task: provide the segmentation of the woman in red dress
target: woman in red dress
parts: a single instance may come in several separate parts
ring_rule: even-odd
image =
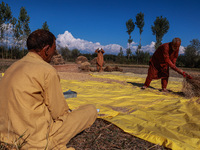
[[[191,76],[186,73],[182,70],[176,67],[176,61],[178,56],[179,50],[179,48],[181,44],[181,39],[179,38],[174,38],[172,41],[172,42],[162,44],[162,45],[157,48],[149,62],[149,66],[148,73],[146,80],[142,89],[146,89],[150,84],[153,79],[161,79],[162,89],[163,92],[168,92],[166,88],[168,83],[169,73],[169,67],[170,67],[177,72],[185,77],[189,78],[193,78]]]

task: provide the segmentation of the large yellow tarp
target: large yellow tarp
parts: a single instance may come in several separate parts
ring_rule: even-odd
[[[92,81],[75,81],[61,80],[63,91],[71,90],[77,92],[77,98],[71,98],[67,99],[69,106],[73,109],[83,104],[93,104],[100,110],[99,115],[102,118],[113,123],[125,131],[140,138],[156,144],[162,145],[175,150],[200,150],[200,104],[198,104],[198,98],[188,99],[184,98],[181,94],[182,83],[182,79],[178,78],[170,78],[168,85],[168,88],[173,92],[167,93],[163,93],[158,90],[161,86],[160,80],[156,80],[151,83],[152,88],[141,90],[141,86],[143,85],[146,76],[122,73],[116,75],[115,73],[109,74],[104,74],[99,73],[91,75],[94,77],[115,79],[121,81],[126,81],[127,84],[122,84],[115,82],[111,83]]]

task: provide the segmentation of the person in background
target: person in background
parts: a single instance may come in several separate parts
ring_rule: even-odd
[[[149,62],[149,65],[148,74],[146,78],[146,80],[142,89],[146,89],[150,84],[153,79],[161,79],[162,89],[163,92],[168,92],[167,87],[169,75],[169,67],[185,77],[190,79],[193,78],[182,70],[176,67],[176,61],[178,56],[179,50],[179,48],[181,44],[181,39],[179,38],[174,38],[172,41],[172,42],[162,44],[162,45],[157,48]]]
[[[97,71],[101,72],[102,71],[104,70],[102,68],[104,63],[103,54],[106,52],[101,48],[99,48],[95,50],[95,53],[97,53]]]
[[[40,29],[31,33],[28,38],[27,41],[28,54],[21,59],[10,66],[6,71],[3,77],[0,81],[0,111],[1,109],[0,118],[0,140],[10,144],[17,144],[25,142],[22,148],[30,150],[33,149],[41,150],[48,149],[75,149],[73,148],[67,148],[66,145],[72,137],[89,127],[93,124],[97,116],[97,111],[95,106],[89,104],[81,106],[73,111],[70,110],[63,94],[58,73],[49,63],[56,50],[55,36],[50,31]]]

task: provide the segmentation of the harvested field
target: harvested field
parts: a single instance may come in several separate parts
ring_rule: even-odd
[[[17,60],[9,59],[0,59],[0,72],[5,72],[5,71],[10,65],[16,61]]]
[[[77,150],[112,150],[122,149],[129,150],[167,150],[170,148],[166,148],[162,146],[156,145],[147,141],[141,139],[127,133],[126,133],[122,130],[113,124],[109,122],[102,119],[98,118],[92,126],[88,129],[77,135],[77,136],[70,140],[70,142],[66,145],[69,147],[73,147]],[[124,82],[117,81],[112,79],[98,78],[91,77],[89,72],[81,72],[73,66],[77,66],[73,63],[74,64],[68,64],[68,66],[72,66],[71,68],[67,68],[67,69],[61,65],[61,67],[59,67],[55,68],[59,71],[60,78],[62,79],[73,80],[85,81],[89,80],[102,82],[106,82],[110,83],[114,81],[115,82],[119,82],[122,84],[127,84]],[[146,75],[148,70],[148,66],[118,66],[123,69],[123,72],[131,72],[136,74],[140,74],[144,76]],[[1,70],[0,68],[0,72],[4,72],[8,66],[14,62],[15,61],[5,61],[5,63],[6,67],[4,67],[3,63],[0,64]],[[181,77],[180,75],[175,72],[171,70],[170,71],[170,76],[175,77]],[[197,71],[191,71],[194,72],[199,72]]]
[[[168,148],[164,148],[163,146],[156,145],[136,137],[125,132],[113,124],[107,121],[98,118],[92,126],[76,136],[72,139],[70,141],[67,145],[67,147],[73,147],[77,150],[127,150],[169,150]]]

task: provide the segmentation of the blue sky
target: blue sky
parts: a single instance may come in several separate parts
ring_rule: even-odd
[[[95,48],[100,47],[104,48],[107,53],[119,53],[119,47],[123,47],[124,51],[127,47],[128,35],[126,31],[126,23],[131,17],[135,22],[135,16],[140,12],[144,13],[144,19],[145,23],[142,35],[142,47],[144,51],[153,51],[153,45],[156,40],[155,35],[152,35],[151,27],[157,16],[162,16],[167,18],[170,24],[170,27],[168,33],[164,35],[162,43],[169,42],[175,37],[180,37],[182,40],[182,48],[190,44],[191,39],[200,39],[200,9],[199,11],[200,1],[194,0],[139,0],[73,0],[4,0],[11,8],[14,17],[18,18],[21,6],[25,7],[30,17],[30,23],[29,25],[32,31],[42,27],[42,25],[46,20],[50,30],[57,38],[57,42],[62,46],[67,46],[72,49],[77,47],[80,50],[90,52],[94,52]],[[133,39],[132,49],[133,53],[139,43],[139,30],[136,26],[135,29],[131,34]]]

